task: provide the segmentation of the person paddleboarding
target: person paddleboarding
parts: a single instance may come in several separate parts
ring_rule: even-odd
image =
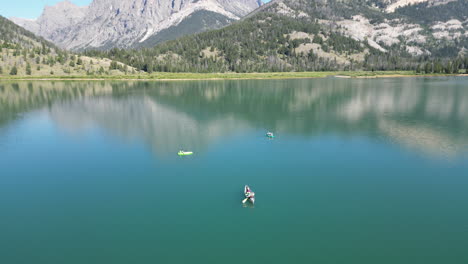
[[[255,194],[250,188],[248,185],[245,185],[244,189],[244,193],[246,198],[242,201],[242,203],[246,203],[248,199],[253,205],[255,202]]]

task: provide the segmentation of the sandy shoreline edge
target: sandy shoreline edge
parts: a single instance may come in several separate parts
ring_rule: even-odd
[[[416,74],[384,74],[368,75],[364,71],[361,76],[358,72],[357,75],[331,74],[323,74],[319,73],[312,73],[311,75],[315,74],[318,76],[307,76],[306,74],[302,74],[286,76],[290,74],[282,75],[261,77],[263,76],[255,76],[249,77],[248,74],[238,74],[243,76],[241,77],[232,76],[220,77],[185,78],[140,78],[143,76],[125,77],[100,77],[92,78],[86,77],[80,78],[82,77],[71,78],[67,76],[59,76],[51,78],[45,77],[28,77],[24,78],[20,77],[12,78],[4,77],[0,77],[0,81],[162,81],[207,81],[214,80],[212,81],[231,80],[271,80],[294,79],[306,79],[329,78],[352,79],[368,79],[385,78],[434,77],[468,77],[468,74],[430,74],[426,75]]]

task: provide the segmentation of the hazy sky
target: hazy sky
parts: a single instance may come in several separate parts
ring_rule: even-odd
[[[0,0],[0,15],[8,18],[13,16],[17,17],[28,18],[37,18],[41,14],[43,9],[45,5],[53,5],[64,0]],[[91,0],[69,0],[69,1],[78,5],[86,5],[93,1]]]
[[[15,17],[28,18],[33,19],[39,17],[45,5],[53,5],[64,0],[0,0],[0,15],[7,17]],[[81,6],[89,4],[93,0],[68,0],[77,5]],[[268,2],[271,0],[264,0],[264,2]]]

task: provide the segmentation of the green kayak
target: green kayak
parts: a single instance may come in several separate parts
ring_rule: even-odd
[[[193,155],[193,152],[187,151],[179,151],[178,154],[180,156],[184,156]]]

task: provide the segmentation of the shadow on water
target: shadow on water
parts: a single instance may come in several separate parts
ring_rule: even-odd
[[[271,130],[283,135],[288,134],[301,137],[312,137],[330,134],[344,137],[363,136],[386,140],[426,153],[449,156],[454,156],[466,149],[468,138],[468,93],[463,78],[413,78],[366,80],[357,79],[329,79],[216,81],[166,82],[71,82],[53,81],[0,83],[0,131],[26,113],[38,109],[46,109],[58,126],[71,133],[79,133],[91,126],[96,126],[122,140],[141,140],[159,155],[172,155],[175,149],[183,148],[202,150],[222,138],[253,130]]]

